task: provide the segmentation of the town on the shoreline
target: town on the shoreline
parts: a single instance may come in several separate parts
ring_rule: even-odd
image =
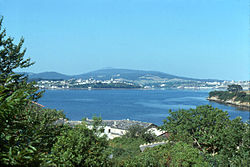
[[[121,88],[128,89],[132,88],[151,89],[157,88],[176,89],[192,89],[199,90],[214,89],[223,90],[227,89],[228,85],[234,84],[241,85],[244,91],[245,90],[249,90],[249,87],[250,81],[233,81],[235,80],[230,81],[224,80],[226,81],[205,81],[183,80],[173,80],[147,81],[141,80],[143,81],[137,81],[118,79],[114,79],[112,78],[108,80],[98,80],[91,78],[85,80],[83,79],[55,80],[50,79],[50,80],[43,79],[36,82],[38,83],[35,85],[42,89],[87,89],[110,88]]]

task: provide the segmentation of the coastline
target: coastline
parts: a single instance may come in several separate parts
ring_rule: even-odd
[[[48,90],[150,90],[152,89],[138,88],[90,88],[92,89],[88,88],[43,88],[41,89]]]
[[[206,89],[192,89],[184,88],[186,89],[180,88],[157,88],[159,87],[153,88],[145,88],[141,87],[143,88],[41,88],[39,89],[46,90],[185,90],[190,91],[188,90],[193,91],[208,91],[213,90],[212,88]]]
[[[233,99],[227,100],[226,101],[218,99],[218,97],[214,96],[210,97],[208,97],[207,100],[212,101],[223,104],[234,106],[247,111],[250,111],[250,104],[249,102],[245,102],[243,103],[239,101],[234,101]]]

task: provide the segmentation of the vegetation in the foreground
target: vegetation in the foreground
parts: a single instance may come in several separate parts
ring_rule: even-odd
[[[149,133],[140,127],[131,127],[128,133],[122,137],[107,141],[105,135],[102,135],[103,129],[100,125],[100,119],[96,119],[92,129],[89,129],[84,123],[73,127],[56,123],[58,119],[66,117],[61,111],[42,108],[32,103],[41,97],[42,93],[35,86],[34,82],[28,83],[25,76],[12,72],[18,68],[26,68],[33,64],[29,59],[24,59],[25,50],[22,50],[23,38],[16,46],[13,42],[14,39],[6,36],[5,30],[2,30],[2,20],[0,20],[0,125],[0,166],[94,166],[203,166],[246,166],[250,164],[250,138],[249,123],[243,123],[240,118],[230,120],[227,112],[208,106],[200,106],[195,109],[174,111],[169,111],[170,115],[164,122],[162,129],[167,131],[170,135],[166,144],[152,148],[147,148],[144,152],[140,152],[139,145],[150,142],[163,140]]]
[[[239,105],[249,105],[250,101],[250,96],[249,91],[243,91],[241,86],[233,84],[234,85],[228,85],[227,91],[213,91],[209,93],[209,99],[216,98],[213,100],[217,100],[223,102],[232,101],[232,104],[237,104],[237,101]]]

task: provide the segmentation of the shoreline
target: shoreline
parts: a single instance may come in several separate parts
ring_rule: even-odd
[[[238,101],[228,100],[224,101],[219,99],[218,98],[213,96],[214,97],[208,97],[207,100],[216,102],[218,103],[227,105],[236,107],[242,110],[245,110],[250,112],[250,103],[248,102],[242,103]]]
[[[151,89],[137,88],[90,88],[92,89],[88,88],[41,88],[44,90],[153,90]]]
[[[46,90],[185,90],[189,91],[187,90],[196,91],[206,91],[213,90],[212,88],[210,89],[188,89],[172,88],[41,88],[39,89]]]

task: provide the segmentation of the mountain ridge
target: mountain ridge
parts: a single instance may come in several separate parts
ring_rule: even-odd
[[[158,71],[137,70],[128,69],[112,68],[101,69],[77,75],[68,75],[52,71],[48,72],[34,73],[26,73],[29,77],[29,79],[36,80],[41,79],[39,80],[44,79],[51,80],[49,79],[67,80],[72,78],[79,79],[87,79],[92,78],[98,80],[108,80],[112,78],[115,79],[133,80],[131,81],[140,80],[170,80],[175,79],[182,80],[203,81],[221,81],[217,79],[201,79],[185,77],[173,75],[166,73]]]

